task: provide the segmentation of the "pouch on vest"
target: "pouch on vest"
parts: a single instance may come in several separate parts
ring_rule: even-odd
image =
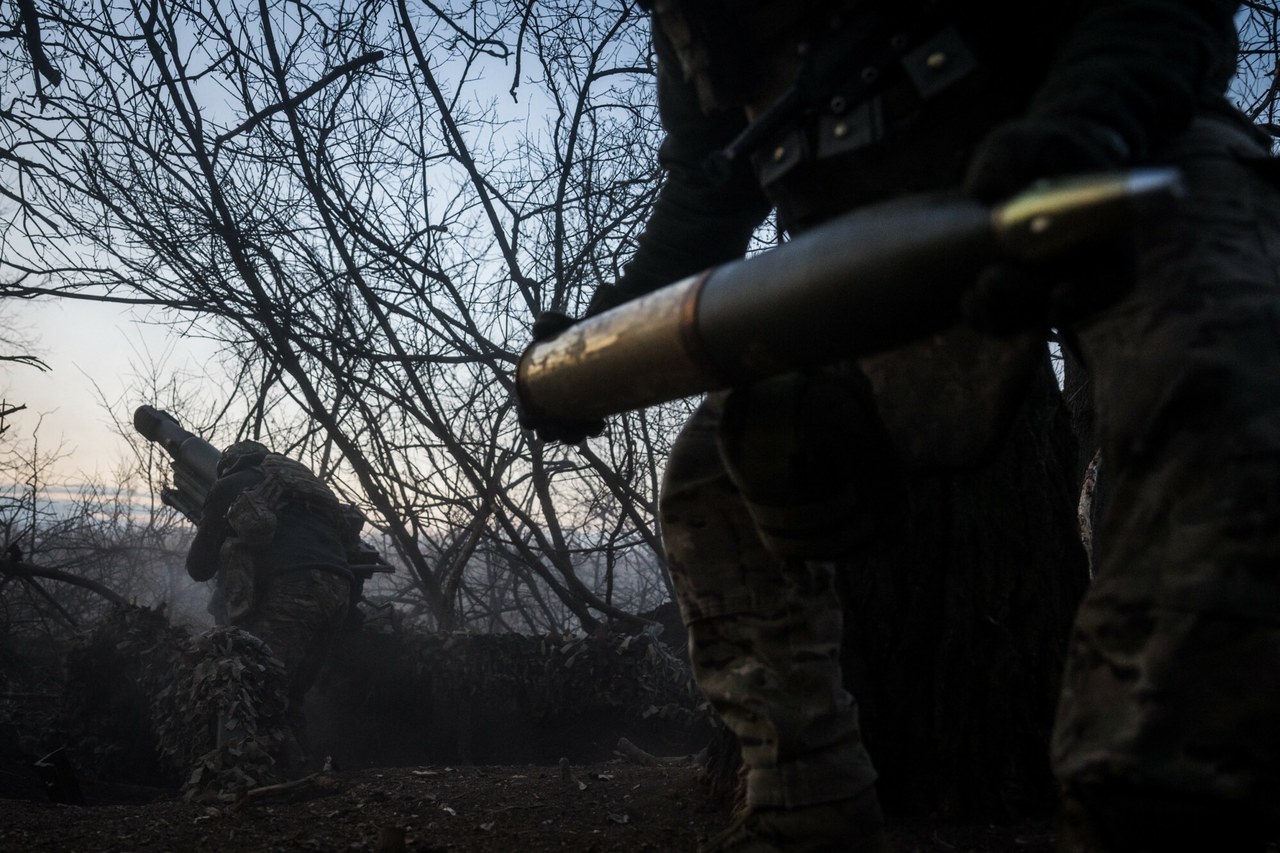
[[[227,510],[226,519],[239,540],[251,550],[262,550],[269,546],[274,536],[277,523],[277,515],[271,503],[255,489],[250,489],[238,495]]]
[[[351,523],[332,491],[304,465],[292,459],[276,454],[268,454],[260,465],[264,480],[250,491],[267,511],[277,512],[288,503],[301,503],[311,513],[327,520],[338,532],[348,546],[358,540],[358,536],[350,532]]]

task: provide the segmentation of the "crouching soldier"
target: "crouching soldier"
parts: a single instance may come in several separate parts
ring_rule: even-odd
[[[263,641],[283,664],[288,684],[290,740],[279,759],[292,770],[305,760],[303,703],[346,619],[354,580],[346,556],[351,533],[339,503],[330,489],[302,464],[272,452],[256,441],[239,441],[223,451],[217,469],[218,478],[209,491],[187,560],[187,571],[195,581],[216,580],[216,590],[208,608],[220,624],[241,628]]]

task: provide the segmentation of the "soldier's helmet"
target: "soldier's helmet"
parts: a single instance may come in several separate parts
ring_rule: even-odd
[[[217,474],[221,476],[237,467],[242,461],[254,460],[259,461],[271,451],[264,445],[254,440],[243,440],[231,444],[223,450],[217,466]]]

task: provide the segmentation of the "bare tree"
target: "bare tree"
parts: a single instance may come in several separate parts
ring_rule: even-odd
[[[644,550],[634,570],[666,583],[652,518],[656,473],[674,417],[662,410],[619,420],[608,435],[579,451],[531,443],[518,432],[511,401],[511,373],[533,315],[549,307],[579,310],[596,283],[615,276],[651,201],[657,178],[651,152],[657,140],[646,34],[629,3],[397,4],[383,9],[343,0],[314,7],[268,0],[246,7],[187,0],[93,3],[39,2],[33,14],[44,50],[36,64],[27,23],[0,42],[5,99],[0,116],[0,163],[17,204],[3,226],[5,292],[16,297],[44,294],[161,306],[224,344],[231,384],[209,391],[221,401],[215,415],[189,426],[210,437],[253,435],[311,463],[371,509],[438,626],[449,628],[480,599],[462,606],[468,554],[482,547],[512,554],[528,575],[524,590],[560,601],[587,630],[603,619],[637,621],[630,608],[609,603],[582,571],[594,554]],[[49,62],[61,70],[57,80],[31,70]]]
[[[9,296],[52,295],[162,306],[189,328],[223,342],[228,378],[185,423],[212,440],[252,435],[306,461],[371,510],[413,583],[385,594],[435,628],[474,626],[490,630],[593,630],[606,620],[640,621],[636,614],[669,592],[653,520],[656,483],[682,404],[615,419],[606,435],[576,449],[545,445],[520,434],[511,403],[511,374],[534,314],[551,307],[578,314],[595,283],[616,277],[654,198],[657,129],[646,29],[625,0],[489,3],[329,0],[318,5],[265,0],[249,5],[190,0],[20,0],[0,41],[0,189],[13,206],[0,229],[0,281]],[[971,476],[916,478],[909,530],[841,575],[850,605],[850,666],[888,791],[903,802],[955,811],[1018,811],[1044,794],[1043,735],[1055,699],[1062,638],[1086,576],[1070,509],[1079,464],[1056,387],[1046,372],[1021,417],[1023,427],[997,463]],[[1276,129],[1276,4],[1247,3],[1240,18],[1243,70],[1234,97],[1264,129]],[[981,717],[968,737],[957,737],[950,722]]]
[[[1237,21],[1240,35],[1239,70],[1231,92],[1237,104],[1258,126],[1274,137],[1280,137],[1280,120],[1277,115],[1277,107],[1280,102],[1280,3],[1251,0],[1243,4],[1243,10]]]

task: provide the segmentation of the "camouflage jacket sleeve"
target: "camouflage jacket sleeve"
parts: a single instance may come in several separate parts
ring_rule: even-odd
[[[1238,40],[1234,19],[1241,3],[1221,0],[1132,0],[1128,2],[1066,3],[1077,10],[1075,23],[1060,46],[1052,68],[1030,104],[1030,117],[1084,119],[1113,135],[1120,162],[1141,161],[1163,140],[1187,125],[1199,107],[1219,101],[1234,73]]]
[[[728,144],[746,125],[741,112],[702,113],[694,87],[683,79],[677,58],[656,24],[652,25],[658,65],[657,90],[659,112],[667,136],[659,152],[659,161],[666,174],[649,219],[637,241],[637,249],[616,286],[603,286],[593,299],[590,313],[596,313],[718,264],[744,255],[752,234],[772,208],[758,185],[748,163],[740,163],[727,181],[715,182],[705,174],[703,163],[708,155]]]
[[[239,494],[262,480],[261,473],[254,471],[240,471],[218,479],[210,489],[202,509],[200,521],[186,560],[187,573],[196,581],[205,581],[212,579],[218,572],[221,546],[232,533],[226,514],[232,503]]]

